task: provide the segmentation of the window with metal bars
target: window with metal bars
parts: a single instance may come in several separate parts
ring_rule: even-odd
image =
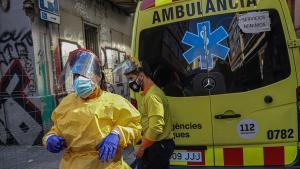
[[[99,56],[98,53],[99,55],[98,48],[98,39],[97,41],[98,34],[97,27],[86,24],[84,24],[85,38],[85,40],[86,48],[92,51],[98,56]]]

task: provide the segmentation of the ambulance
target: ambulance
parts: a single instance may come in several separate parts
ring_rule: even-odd
[[[170,160],[172,168],[178,168],[226,166],[230,168],[236,166],[291,166],[298,160],[298,136],[299,126],[297,102],[300,96],[300,42],[297,38],[286,0],[180,0],[176,1],[168,0],[144,0],[137,5],[133,30],[132,49],[133,58],[138,62],[143,62],[149,65],[152,79],[166,93],[173,116],[173,129],[176,148]],[[140,94],[131,92],[133,103],[140,107]]]

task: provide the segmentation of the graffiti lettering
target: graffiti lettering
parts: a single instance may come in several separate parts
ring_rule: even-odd
[[[23,33],[23,30],[21,31],[17,34],[16,35],[16,31],[4,31],[0,36],[0,43],[4,43],[10,41],[10,40],[14,41],[18,40]]]
[[[31,57],[33,53],[28,52],[28,48],[32,48],[33,44],[32,40],[31,31],[23,31],[25,30],[18,31],[14,30],[12,31],[5,31],[1,34],[0,35],[0,45],[4,47],[3,48],[0,52],[0,64],[5,64],[6,66],[10,66],[8,65],[15,60],[21,59],[23,61],[25,72],[30,76],[29,92],[28,94],[32,95],[36,90],[35,79],[34,75],[35,69],[34,71],[33,61]]]
[[[14,144],[29,145],[40,144],[43,132],[41,105],[40,97],[31,97],[36,95],[36,87],[35,62],[33,50],[33,43],[30,22],[22,8],[24,4],[18,1],[0,0],[0,20],[4,23],[10,23],[8,24],[1,24],[0,29],[0,111],[0,144]],[[10,20],[15,20],[15,18],[19,18],[17,22],[10,22]]]
[[[10,65],[8,70],[0,80],[0,89],[1,97],[4,96],[4,99],[1,98],[1,106],[2,112],[6,112],[4,114],[5,118],[0,116],[3,125],[0,125],[0,129],[7,125],[5,128],[10,131],[9,137],[14,141],[7,142],[10,144],[14,143],[25,144],[35,144],[35,139],[41,141],[40,135],[41,135],[42,128],[39,124],[41,123],[41,112],[24,93],[25,89],[32,90],[29,88],[33,88],[28,84],[32,83],[34,84],[36,82],[31,82],[30,78],[34,79],[34,74],[32,73],[28,77],[23,66],[20,60],[14,60]],[[3,144],[7,143],[6,140],[0,140]],[[32,137],[33,134],[39,137],[39,138]],[[7,123],[4,119],[8,119]],[[25,139],[22,138],[26,135]]]
[[[10,0],[0,0],[0,7],[4,12],[8,12],[10,8]]]
[[[32,32],[30,31],[28,31],[28,32],[24,34],[24,35],[21,39],[21,41],[26,40],[26,42],[29,44],[27,45],[33,46],[32,35],[31,37]]]

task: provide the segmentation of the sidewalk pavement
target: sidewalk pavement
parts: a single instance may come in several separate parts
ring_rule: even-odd
[[[62,154],[62,153],[57,154],[49,153],[44,147],[40,146],[0,146],[0,169],[58,169],[60,158],[61,160]],[[131,147],[123,151],[123,157],[126,162],[130,164],[134,161],[133,151],[134,151],[132,147]]]

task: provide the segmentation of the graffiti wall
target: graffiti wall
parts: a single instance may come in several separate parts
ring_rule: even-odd
[[[300,40],[300,18],[299,14],[300,10],[300,1],[298,0],[293,3],[295,3],[294,8],[295,6],[294,15],[294,19],[295,27],[297,35],[297,36]]]
[[[0,1],[0,18],[1,22],[0,29],[0,104],[0,144],[14,144],[31,145],[40,143],[43,129],[40,108],[40,100],[36,93],[37,93],[35,67],[32,36],[30,19],[25,14],[23,10],[23,0],[7,0],[5,1]]]
[[[126,16],[119,11],[112,8],[111,4],[105,1],[91,0],[87,2],[86,0],[65,0],[60,2],[61,23],[59,27],[60,33],[60,40],[63,42],[60,47],[62,56],[63,63],[67,58],[70,49],[74,49],[74,43],[84,48],[87,47],[86,40],[86,36],[84,31],[84,25],[87,24],[97,28],[98,51],[101,61],[106,80],[108,84],[108,90],[112,92],[120,94],[125,97],[129,97],[129,92],[127,85],[127,81],[123,81],[124,77],[114,74],[113,71],[114,67],[125,59],[125,57],[130,55],[131,34],[133,18],[132,16]]]
[[[287,0],[287,1],[291,14],[295,27],[296,34],[299,39],[300,37],[300,14],[299,16],[300,8],[300,1],[298,0]]]

